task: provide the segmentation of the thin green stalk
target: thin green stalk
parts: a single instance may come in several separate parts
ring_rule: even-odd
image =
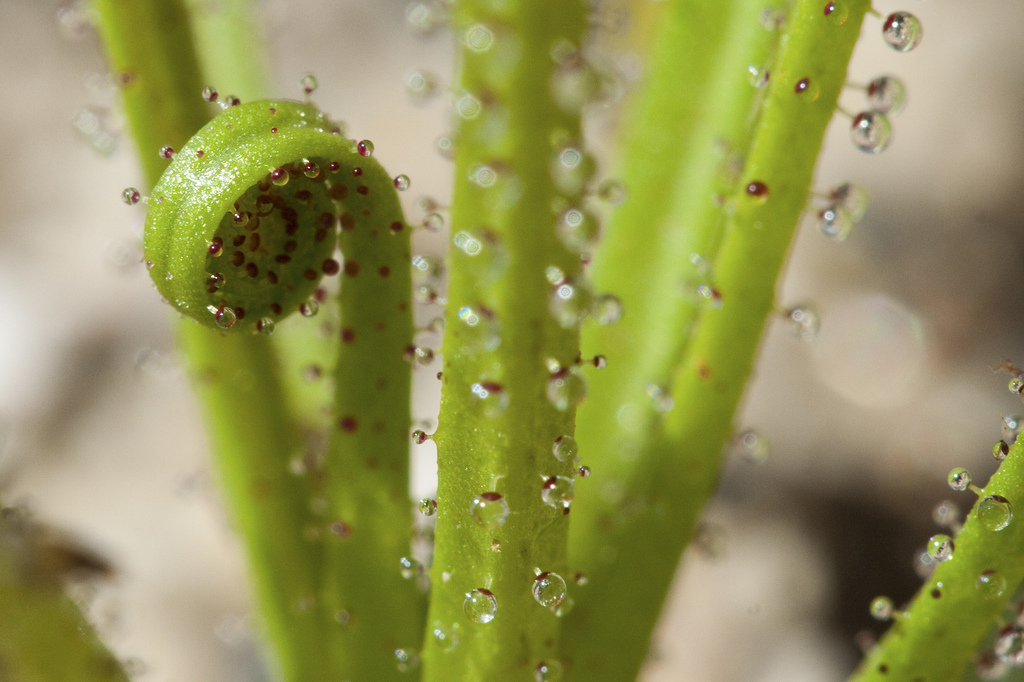
[[[583,376],[573,364],[578,356],[578,318],[586,309],[579,279],[579,257],[560,244],[554,229],[559,213],[581,202],[593,163],[580,147],[579,113],[562,111],[553,99],[551,81],[557,69],[570,63],[583,38],[584,6],[577,0],[541,3],[525,0],[497,3],[473,0],[455,6],[455,32],[462,45],[462,72],[455,107],[462,118],[458,128],[449,287],[440,424],[434,437],[438,450],[437,524],[424,676],[426,681],[533,680],[539,668],[557,668],[558,602],[564,592],[566,535],[574,466],[571,455],[560,461],[552,452],[558,437],[571,437],[576,403],[582,398]],[[549,312],[555,282],[561,282],[561,297]]]
[[[47,682],[51,680],[75,680],[79,682],[128,682],[128,677],[117,659],[104,645],[74,603],[64,592],[64,572],[75,567],[76,558],[66,550],[43,540],[41,532],[15,510],[3,508],[0,514],[0,678],[8,682]]]
[[[574,660],[570,680],[633,680],[646,655],[648,640],[682,551],[692,535],[696,519],[718,477],[721,455],[766,323],[775,306],[775,287],[796,225],[806,203],[816,158],[846,76],[846,67],[869,3],[861,0],[844,3],[849,12],[843,24],[826,18],[818,0],[798,0],[791,9],[777,57],[771,66],[769,90],[749,148],[738,189],[724,201],[728,208],[725,238],[712,266],[712,297],[722,304],[707,306],[699,318],[697,330],[671,383],[674,408],[666,414],[661,432],[652,445],[626,455],[634,458],[632,474],[608,482],[613,486],[596,492],[618,498],[616,511],[601,518],[601,534],[584,535],[585,544],[574,546],[573,562],[591,578],[568,622],[565,647]],[[765,184],[768,193],[745,190],[753,181]],[[811,87],[798,94],[793,87],[807,77]]]
[[[300,447],[275,370],[276,362],[268,338],[245,335],[223,336],[187,321],[181,327],[181,343],[190,351],[193,374],[201,379],[198,386],[221,477],[246,544],[264,622],[286,680],[316,679],[324,668],[323,632],[309,604],[319,588],[321,568],[320,547],[303,539],[301,532],[311,520],[309,483],[288,473],[287,464]],[[123,102],[149,185],[154,185],[167,164],[156,152],[165,144],[179,149],[209,118],[208,108],[199,95],[206,83],[200,76],[188,16],[180,0],[94,0],[97,22],[113,71],[121,77]]]
[[[991,477],[956,536],[951,558],[940,563],[904,612],[897,614],[896,620],[879,643],[868,654],[850,680],[856,682],[903,680],[914,682],[937,682],[960,679],[965,669],[993,628],[1000,624],[1008,601],[1016,592],[1024,578],[1024,523],[1011,515],[1024,506],[1024,443],[1019,437],[999,468]],[[1024,646],[1024,631],[1019,628],[1010,634],[1019,642],[1006,650],[1012,656]]]

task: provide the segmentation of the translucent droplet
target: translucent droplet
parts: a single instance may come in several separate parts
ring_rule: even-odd
[[[568,145],[558,150],[551,164],[551,177],[558,189],[567,196],[576,196],[580,194],[588,182],[592,179],[596,172],[596,162],[592,156],[584,151],[579,147],[572,145]]]
[[[993,446],[992,453],[996,460],[1001,461],[1009,454],[1010,447],[1004,440],[1000,440]]]
[[[573,462],[578,461],[578,444],[572,436],[564,435],[558,437],[554,442],[552,449],[555,457],[562,462]]]
[[[541,605],[548,608],[554,607],[561,603],[566,594],[566,584],[563,578],[556,573],[550,572],[543,572],[537,576],[534,580],[532,588],[532,594],[535,600]]]
[[[463,42],[469,50],[479,53],[484,52],[490,49],[494,41],[494,35],[484,24],[475,24],[467,28],[464,34]]]
[[[556,225],[556,233],[561,241],[569,250],[579,253],[591,248],[597,240],[600,229],[600,223],[595,215],[583,209],[574,207],[563,212]]]
[[[318,87],[318,82],[315,76],[311,74],[306,74],[301,77],[299,82],[305,94],[310,96]]]
[[[543,661],[539,663],[535,669],[534,678],[536,682],[560,682],[563,677],[563,667],[561,663],[552,660],[550,661]]]
[[[975,671],[978,677],[983,680],[1000,680],[1004,678],[1008,671],[1006,664],[998,658],[994,651],[985,651],[978,656],[975,662]]]
[[[431,348],[418,346],[411,346],[406,349],[404,356],[407,361],[415,362],[417,364],[423,366],[429,365],[435,359],[435,353]]]
[[[310,298],[299,306],[299,311],[302,316],[308,318],[316,316],[319,310],[319,305],[315,298]]]
[[[475,623],[482,624],[490,622],[495,618],[497,610],[497,601],[494,595],[489,590],[482,588],[477,588],[467,593],[463,605],[464,611],[469,619]]]
[[[882,34],[885,41],[895,50],[899,52],[909,52],[919,45],[923,36],[923,31],[920,21],[912,14],[903,11],[891,13],[882,24]]]
[[[756,464],[761,464],[768,460],[770,453],[770,447],[767,438],[758,432],[752,429],[748,429],[735,436],[734,440],[739,450],[746,459]]]
[[[216,307],[211,305],[206,308],[213,314],[216,326],[222,329],[228,329],[234,326],[237,320],[237,316],[231,308],[226,306]]]
[[[423,498],[418,505],[418,510],[421,515],[429,517],[435,515],[437,508],[437,501],[431,498]]]
[[[846,211],[849,215],[850,220],[854,223],[860,222],[866,213],[870,203],[870,197],[868,191],[862,186],[851,183],[843,183],[830,190],[829,197],[831,203]]]
[[[823,209],[818,212],[818,224],[821,231],[825,236],[836,241],[841,242],[847,238],[852,230],[854,224],[848,212],[839,206],[834,204]]]
[[[166,145],[161,147],[159,151],[159,157],[166,159],[170,159],[174,156],[175,150],[170,145]]]
[[[624,202],[627,196],[625,185],[620,180],[614,179],[608,179],[603,181],[598,185],[597,192],[598,197],[609,204],[616,206]]]
[[[937,504],[932,512],[932,520],[940,527],[953,529],[959,527],[960,521],[960,510],[956,504],[948,500],[944,500]]]
[[[724,305],[724,300],[720,291],[715,287],[708,285],[702,285],[698,287],[698,295],[705,300],[708,307],[713,310],[720,310]]]
[[[613,294],[607,293],[598,295],[594,299],[591,314],[594,316],[598,323],[606,325],[616,323],[622,318],[623,312],[623,305],[620,299]]]
[[[496,492],[491,491],[482,493],[473,498],[470,509],[470,515],[477,524],[488,530],[493,530],[501,527],[507,521],[510,511],[508,503],[503,496]]]
[[[479,255],[483,249],[483,245],[481,241],[469,233],[464,231],[459,231],[453,238],[453,244],[467,255],[472,256]]]
[[[590,467],[587,465],[581,465],[577,471],[578,475],[582,478],[586,478],[590,476],[592,472]]]
[[[825,3],[823,13],[826,19],[831,23],[835,25],[842,25],[847,19],[849,14],[849,10],[846,4],[843,0],[830,0]]]
[[[813,342],[816,338],[820,328],[820,317],[815,307],[811,304],[801,304],[788,309],[785,313],[786,319],[794,336],[805,342]]]
[[[752,65],[747,68],[748,80],[755,88],[762,88],[766,86],[770,79],[770,74],[769,69]]]
[[[872,618],[881,621],[887,621],[891,619],[895,610],[895,606],[890,598],[883,596],[879,596],[872,600],[869,610]]]
[[[766,7],[759,13],[759,22],[766,30],[773,31],[779,29],[784,25],[786,18],[786,12],[781,9],[773,7]]]
[[[269,335],[273,333],[275,328],[275,321],[269,317],[264,317],[256,322],[256,328],[259,333],[265,335]]]
[[[1011,393],[1019,395],[1024,391],[1024,378],[1015,376],[1009,381],[1008,385],[1008,389]]]
[[[607,358],[603,355],[599,354],[595,355],[592,361],[593,366],[598,369],[605,369],[607,366]]]
[[[987,570],[980,573],[976,581],[976,589],[981,597],[987,599],[993,599],[1001,597],[1005,594],[1007,585],[1005,577],[994,570]]]
[[[420,429],[416,429],[411,434],[411,438],[415,444],[420,445],[424,443],[430,439],[430,435]]]
[[[552,476],[544,481],[541,495],[544,503],[557,509],[568,510],[574,498],[574,483],[573,479],[562,476]]]
[[[1024,667],[1024,629],[1018,625],[1013,624],[1005,627],[998,633],[993,649],[999,660],[1014,667]]]
[[[454,159],[455,147],[453,138],[448,135],[441,135],[435,141],[435,147],[440,155],[444,158],[450,160]]]
[[[141,194],[137,188],[129,187],[122,192],[122,200],[128,205],[136,205],[141,199]]]
[[[880,153],[888,146],[891,136],[891,125],[887,117],[883,114],[872,111],[866,111],[858,114],[852,119],[851,128],[851,140],[860,150],[870,153]]]
[[[551,375],[547,388],[547,396],[550,403],[558,410],[565,411],[578,405],[584,400],[587,394],[587,386],[585,377],[577,368],[563,369]]]
[[[416,559],[411,557],[403,557],[399,560],[400,566],[400,572],[402,577],[408,580],[416,578],[425,573],[425,569],[422,563]]]
[[[806,77],[798,80],[794,86],[794,93],[800,96],[801,101],[808,102],[812,102],[816,101],[820,94],[820,87],[817,80],[813,80]]]
[[[289,172],[284,168],[277,168],[271,172],[269,178],[274,185],[279,187],[287,185],[289,178]]]
[[[434,74],[421,70],[416,70],[409,74],[405,81],[406,91],[416,104],[423,103],[434,97],[438,91],[438,79]]]
[[[975,511],[979,521],[984,528],[991,531],[999,531],[1005,529],[1010,523],[1012,519],[1012,506],[1006,498],[998,495],[989,495],[980,500]]]
[[[967,490],[971,483],[971,477],[968,471],[961,466],[950,471],[947,478],[949,486],[955,491],[961,492]]]
[[[930,537],[926,547],[926,551],[931,558],[939,562],[949,561],[952,558],[954,550],[954,544],[953,539],[946,535],[942,534],[938,534]]]
[[[889,115],[895,115],[903,109],[906,99],[906,88],[901,80],[892,76],[884,75],[875,78],[869,82],[866,89],[868,104],[872,111]]]
[[[489,352],[497,349],[501,345],[500,324],[492,312],[481,306],[475,307],[463,306],[456,313],[457,319],[462,323],[456,332],[456,337],[463,353]]]
[[[744,189],[745,194],[757,203],[766,203],[770,193],[769,187],[765,183],[757,180],[748,183]]]
[[[374,152],[374,144],[369,140],[362,140],[357,143],[356,147],[357,151],[361,156],[366,157],[371,157]]]
[[[454,105],[455,111],[458,116],[465,120],[471,120],[477,118],[480,114],[483,108],[481,102],[468,93],[465,92],[456,98]]]
[[[395,649],[394,653],[397,669],[401,672],[406,672],[415,669],[419,666],[420,660],[419,655],[412,649]]]
[[[458,645],[458,636],[456,631],[452,627],[451,629],[438,626],[433,629],[432,634],[439,647],[442,652],[448,653],[455,650]]]
[[[1009,443],[1014,443],[1024,427],[1024,416],[1020,415],[1015,415],[1011,416],[1002,416],[1003,423],[1002,432],[1004,440]]]
[[[593,302],[593,297],[589,287],[582,283],[566,279],[559,284],[553,287],[549,296],[549,311],[559,325],[566,329],[576,328],[589,313]]]
[[[475,383],[471,385],[471,390],[483,407],[485,416],[493,418],[498,416],[505,412],[509,404],[510,400],[508,394],[500,384],[493,382],[484,381]]]
[[[211,103],[216,102],[219,96],[218,90],[212,86],[205,86],[202,91],[202,98],[206,101]]]
[[[660,412],[666,413],[670,411],[674,408],[674,401],[667,389],[657,384],[651,383],[644,390],[654,403],[655,409]]]
[[[399,191],[404,191],[408,190],[411,185],[410,179],[407,175],[401,174],[393,178],[393,184],[395,188]]]

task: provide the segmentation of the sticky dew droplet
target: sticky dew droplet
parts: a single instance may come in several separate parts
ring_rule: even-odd
[[[616,296],[610,293],[605,293],[594,297],[591,314],[599,324],[606,325],[613,324],[622,319],[624,308],[622,301]]]
[[[810,343],[816,340],[820,327],[820,316],[815,307],[809,303],[805,303],[790,308],[784,312],[785,318],[792,334],[802,341]]]
[[[441,651],[445,653],[449,653],[453,651],[457,648],[459,641],[457,631],[453,628],[445,628],[437,624],[433,629],[431,634]]]
[[[890,14],[882,24],[882,34],[886,43],[895,50],[902,53],[908,52],[916,48],[920,43],[923,36],[923,28],[918,18],[909,12],[900,11]]]
[[[424,443],[428,440],[430,440],[431,436],[421,429],[417,429],[412,432],[411,437],[414,444],[420,445]]]
[[[218,90],[212,86],[207,86],[203,88],[201,95],[203,99],[208,102],[212,103],[216,102],[219,96]]]
[[[955,547],[953,539],[944,534],[937,534],[929,538],[926,549],[929,556],[936,561],[943,562],[952,559]]]
[[[214,317],[214,322],[217,327],[221,329],[228,329],[234,326],[237,320],[235,312],[230,307],[224,306],[216,307],[211,305],[206,308]]]
[[[161,147],[159,151],[159,156],[164,159],[170,159],[174,157],[175,151],[172,146],[166,145]]]
[[[553,454],[558,461],[563,462],[575,462],[579,460],[577,442],[572,436],[564,435],[555,439],[552,449]]]
[[[874,111],[863,111],[854,116],[851,123],[851,139],[856,147],[862,151],[869,153],[880,153],[886,149],[891,139],[891,124],[885,115]]]
[[[310,298],[299,306],[299,311],[302,316],[308,318],[316,316],[319,311],[319,305],[315,298]]]
[[[940,527],[953,530],[954,534],[959,531],[960,525],[960,509],[955,503],[949,500],[943,500],[934,507],[932,513],[932,519],[934,523]]]
[[[996,571],[991,569],[983,571],[979,574],[975,584],[977,592],[983,599],[997,599],[1005,594],[1007,585],[1005,577]]]
[[[1015,376],[1008,383],[1008,390],[1013,394],[1017,395],[1021,395],[1024,390],[1024,378]]]
[[[1012,519],[1012,506],[1006,498],[998,495],[989,495],[979,501],[976,508],[976,514],[979,521],[984,528],[990,531],[1000,531],[1008,527]]]
[[[399,561],[400,567],[400,573],[403,579],[410,580],[425,574],[425,566],[419,561],[412,557],[401,557]]]
[[[854,224],[848,212],[836,204],[832,204],[820,210],[817,215],[817,220],[819,228],[822,234],[833,241],[842,242],[846,240],[851,232]]]
[[[399,672],[408,672],[419,667],[420,662],[420,658],[416,650],[400,648],[394,651],[396,666]]]
[[[868,192],[863,186],[852,183],[843,183],[830,190],[828,196],[831,204],[845,210],[854,224],[859,223],[865,215],[870,203],[870,196]]]
[[[969,487],[972,481],[970,474],[966,469],[959,467],[950,471],[947,478],[947,481],[951,489],[958,492],[966,491]]]
[[[474,623],[483,624],[489,623],[496,617],[497,609],[497,601],[495,596],[488,590],[484,588],[478,588],[472,590],[466,594],[463,605],[463,609],[468,618]]]
[[[271,317],[264,317],[256,322],[256,328],[257,332],[265,336],[269,336],[274,332],[276,323]]]
[[[124,203],[128,205],[137,205],[141,200],[141,194],[137,188],[129,187],[122,191],[121,197]]]
[[[405,84],[406,92],[415,104],[424,104],[437,95],[439,91],[439,79],[432,73],[418,69],[413,71],[406,77]]]
[[[570,507],[574,498],[574,483],[573,479],[562,476],[552,476],[545,480],[542,486],[541,494],[542,500],[547,505],[560,510],[567,511]]]
[[[869,610],[871,617],[879,621],[886,621],[890,620],[895,612],[895,607],[893,601],[888,597],[884,596],[880,596],[873,599],[870,605]]]
[[[572,207],[563,212],[556,223],[556,234],[567,249],[577,253],[581,253],[591,248],[597,240],[600,232],[600,223],[594,214],[582,208]]]
[[[770,455],[770,445],[767,438],[753,429],[747,429],[734,436],[733,442],[735,447],[743,457],[752,463],[757,464],[762,464],[767,461]]]
[[[577,328],[590,312],[593,302],[593,296],[588,286],[581,282],[565,279],[552,288],[549,295],[549,312],[558,324],[565,329]]]
[[[308,96],[315,92],[318,87],[318,82],[316,78],[313,74],[305,74],[300,79],[299,83],[305,95]]]
[[[470,508],[470,514],[475,523],[488,530],[492,530],[502,527],[509,517],[510,509],[507,501],[497,492],[490,491],[479,494],[473,498]]]
[[[1004,678],[1008,672],[1008,668],[1006,664],[998,658],[994,651],[984,651],[977,656],[974,667],[975,672],[981,680],[1000,680]]]
[[[1002,428],[1003,440],[1009,443],[1014,443],[1024,427],[1024,415],[1002,416]]]
[[[998,461],[1004,460],[1009,453],[1010,447],[1004,440],[1000,440],[993,446],[992,451],[993,457]]]
[[[770,79],[770,73],[768,69],[751,65],[747,67],[747,75],[749,83],[756,88],[762,88],[766,86]]]
[[[841,25],[845,23],[849,15],[849,8],[843,0],[830,0],[824,4],[823,13],[824,17],[833,25]]]
[[[532,593],[533,597],[538,604],[547,608],[551,608],[556,606],[561,603],[565,596],[567,590],[565,581],[561,576],[556,573],[550,572],[541,572],[534,580],[532,586]]]
[[[891,116],[900,112],[904,107],[906,100],[906,89],[902,81],[894,76],[882,75],[871,80],[866,87],[867,100],[869,108],[873,111]]]
[[[546,660],[540,662],[535,669],[534,674],[534,678],[535,682],[560,682],[563,677],[563,667],[560,662],[552,660]]]
[[[575,367],[561,369],[550,376],[546,391],[549,402],[557,409],[561,411],[566,411],[579,405],[585,398],[587,394],[587,385],[586,380],[581,371]]]
[[[437,500],[430,498],[422,498],[418,504],[418,510],[420,514],[427,517],[434,516],[437,510]]]
[[[404,174],[400,174],[393,179],[393,184],[397,191],[404,191],[408,190],[411,185],[410,178]]]
[[[763,204],[767,201],[770,192],[767,184],[759,180],[753,180],[746,185],[745,190],[746,195],[759,204]]]
[[[1016,624],[1012,624],[1004,627],[997,636],[993,649],[999,660],[1008,665],[1015,667],[1024,667],[1024,628]]]
[[[508,394],[502,385],[495,382],[487,381],[481,381],[471,385],[470,390],[483,408],[484,415],[490,418],[498,417],[505,412],[509,405],[510,399]]]
[[[374,152],[374,145],[371,141],[367,140],[362,140],[357,143],[356,148],[357,152],[364,157],[371,157]]]

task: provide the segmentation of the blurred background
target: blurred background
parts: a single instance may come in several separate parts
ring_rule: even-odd
[[[847,121],[837,113],[817,172],[819,190],[850,180],[869,189],[871,209],[844,243],[830,241],[810,219],[801,227],[778,300],[781,307],[812,301],[821,315],[821,331],[812,342],[800,341],[781,318],[770,330],[737,427],[756,429],[771,445],[762,463],[730,456],[719,494],[709,509],[699,545],[686,554],[645,675],[646,682],[827,681],[844,679],[858,658],[857,632],[883,630],[866,613],[871,598],[883,593],[902,603],[919,585],[913,555],[935,531],[931,509],[946,497],[968,510],[973,498],[948,490],[946,472],[963,465],[982,483],[996,466],[990,448],[1002,435],[1003,418],[1024,413],[1024,403],[1006,390],[1008,375],[992,372],[1005,359],[1024,364],[1024,199],[1024,4],[1014,0],[877,0],[877,11],[910,10],[924,22],[924,41],[914,53],[896,54],[881,41],[879,18],[868,17],[848,78],[855,84],[889,72],[907,83],[909,104],[894,120],[894,142],[879,156],[864,155],[849,142]],[[145,682],[251,682],[266,679],[253,634],[241,549],[221,506],[197,412],[171,342],[172,314],[153,290],[141,261],[141,208],[122,204],[120,190],[142,182],[95,36],[74,5],[34,0],[0,0],[0,86],[4,104],[0,124],[0,436],[0,494],[5,504],[25,505],[40,520],[63,528],[115,563],[115,579],[79,590],[103,636]],[[412,177],[406,208],[411,220],[423,219],[420,197],[448,200],[451,168],[434,146],[450,125],[444,97],[418,104],[405,86],[413,69],[427,69],[449,83],[454,52],[450,33],[410,19],[408,0],[265,0],[257,4],[266,30],[269,68],[280,96],[300,97],[299,77],[312,71],[321,83],[314,100],[358,137],[371,139],[385,168]],[[431,367],[419,372],[416,415],[432,420],[437,400]],[[430,445],[415,450],[414,498],[433,492]],[[630,28],[629,4],[606,1],[600,14],[612,32]],[[591,145],[606,148],[615,111],[594,111]],[[615,52],[627,93],[642,70],[634,54]],[[420,231],[416,250],[440,254],[445,237]],[[854,113],[864,107],[864,92],[850,88],[840,103]]]

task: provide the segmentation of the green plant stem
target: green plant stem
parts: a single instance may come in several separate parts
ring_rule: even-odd
[[[544,3],[517,0],[500,5],[484,1],[464,1],[455,7],[456,34],[464,43],[460,89],[481,107],[478,112],[461,93],[455,107],[465,116],[459,125],[452,227],[455,244],[451,257],[440,425],[434,437],[438,450],[438,512],[424,676],[426,681],[533,680],[537,664],[556,655],[559,618],[530,594],[537,571],[553,571],[566,577],[565,549],[568,517],[541,498],[544,481],[555,474],[571,480],[574,464],[555,459],[551,448],[558,437],[572,434],[576,400],[570,397],[560,410],[547,396],[552,380],[547,360],[568,368],[578,356],[578,332],[571,323],[564,329],[549,313],[550,284],[544,270],[557,265],[570,281],[579,276],[579,257],[567,251],[556,238],[552,166],[562,148],[580,142],[579,114],[563,113],[552,100],[553,48],[579,48],[584,24],[583,3],[576,0]],[[471,513],[474,497],[486,492],[499,492],[511,511],[505,523],[489,529],[477,523]],[[473,622],[464,609],[466,594],[480,588],[492,591],[498,605],[491,622]],[[578,202],[584,189],[580,177],[563,177],[562,195],[567,202]],[[494,184],[482,180],[482,166],[495,171]],[[559,375],[576,386],[579,373]],[[480,28],[491,32],[490,43]]]
[[[244,335],[223,336],[187,321],[180,327],[180,341],[188,350],[194,376],[203,377],[198,386],[221,477],[245,541],[264,622],[286,680],[313,680],[325,670],[322,631],[308,603],[317,596],[322,568],[320,547],[303,539],[301,532],[313,515],[308,511],[309,483],[288,474],[287,463],[300,446],[275,370],[276,362],[268,338]],[[200,74],[187,13],[180,0],[95,0],[97,24],[114,73],[131,75],[123,80],[123,101],[149,186],[154,186],[167,163],[156,152],[164,144],[179,148],[209,119],[208,107],[199,95],[205,84]]]
[[[1015,512],[1024,507],[1024,442],[1019,439],[983,490],[956,537],[952,559],[939,564],[907,608],[865,658],[850,680],[856,682],[899,680],[934,682],[959,679],[986,637],[1000,621],[1008,601],[1016,592],[1024,577],[1024,523],[1015,516],[1003,530],[989,530],[979,521],[978,510],[981,501],[989,496],[1001,496],[1009,502]],[[978,581],[980,575],[988,570],[1002,588]]]
[[[411,361],[404,359],[412,343],[411,259],[409,234],[392,180],[372,158],[358,163],[362,171],[359,181],[352,180],[344,208],[340,246],[346,260],[340,294],[341,342],[335,371],[334,430],[324,472],[327,497],[336,532],[327,534],[327,566],[325,598],[331,625],[332,671],[354,680],[404,679],[415,662],[395,653],[400,649],[415,658],[422,641],[426,601],[413,579],[402,578],[400,559],[410,556],[411,508],[408,489]],[[338,174],[353,177],[347,163]],[[369,190],[365,195],[357,191],[357,185]]]
[[[8,682],[48,682],[52,680],[74,680],[82,682],[128,682],[128,677],[114,655],[104,646],[72,600],[64,593],[61,573],[63,558],[39,542],[39,533],[19,512],[4,508],[0,521],[0,678]]]
[[[846,69],[868,2],[845,2],[850,14],[843,25],[835,25],[822,15],[823,2],[799,0],[792,7],[776,60],[772,63],[769,91],[755,129],[737,191],[725,201],[730,210],[724,240],[713,265],[712,284],[721,295],[722,309],[706,308],[672,383],[675,407],[665,417],[661,433],[650,446],[636,452],[632,475],[613,480],[619,502],[616,512],[601,519],[602,535],[587,533],[571,558],[591,579],[568,623],[565,648],[572,657],[571,680],[633,680],[646,654],[648,639],[683,549],[692,536],[696,519],[717,480],[722,450],[731,433],[731,423],[751,369],[765,324],[775,307],[774,292],[796,224],[805,206],[817,155],[845,79]],[[743,191],[754,180],[766,183],[771,194],[762,203]],[[816,86],[817,98],[803,97],[793,90],[797,81],[806,77]],[[624,637],[623,632],[643,634]]]

